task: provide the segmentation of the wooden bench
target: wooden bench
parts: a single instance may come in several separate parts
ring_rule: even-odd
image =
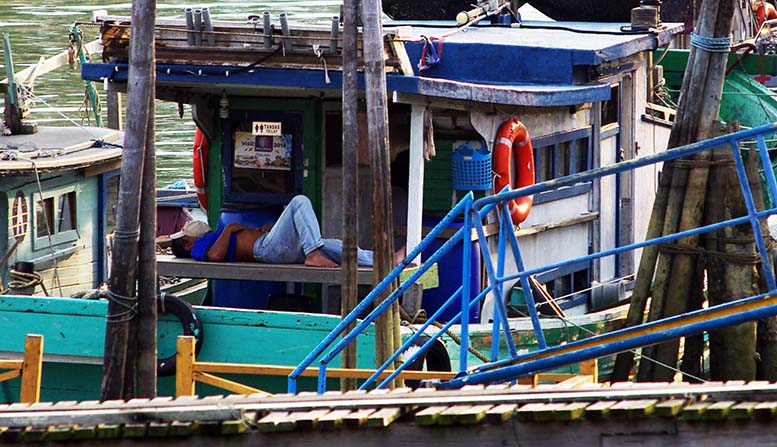
[[[309,267],[302,264],[269,264],[245,262],[210,262],[176,257],[169,255],[158,255],[157,260],[158,275],[179,277],[259,281],[298,282],[326,284],[342,284],[342,270],[338,268]],[[436,264],[418,280],[426,289],[438,286],[437,269]],[[368,267],[358,267],[357,282],[361,285],[373,285],[373,269]],[[402,280],[412,274],[412,269],[405,269],[401,276]]]

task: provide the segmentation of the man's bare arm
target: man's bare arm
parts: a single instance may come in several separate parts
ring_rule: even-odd
[[[229,247],[230,238],[232,234],[241,231],[246,228],[244,225],[237,223],[231,223],[226,226],[215,242],[206,253],[207,260],[217,262],[223,261],[226,257]]]

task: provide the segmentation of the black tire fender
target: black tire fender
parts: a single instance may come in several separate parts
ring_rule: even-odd
[[[199,354],[202,348],[204,337],[202,322],[191,304],[173,295],[162,293],[157,297],[157,307],[159,315],[168,314],[173,314],[181,323],[183,331],[183,335],[194,336],[195,340],[195,354]],[[161,358],[157,360],[157,372],[158,376],[170,376],[175,374],[176,366],[176,357],[175,353],[165,358]]]
[[[426,351],[411,364],[406,368],[409,370],[423,370],[424,363],[427,371],[450,371],[452,370],[450,357],[443,343],[438,338]],[[422,335],[413,342],[413,345],[421,347],[431,338],[426,335]],[[420,385],[420,380],[405,380],[406,386],[415,389]]]

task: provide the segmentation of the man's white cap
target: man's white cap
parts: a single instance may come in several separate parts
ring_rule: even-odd
[[[180,238],[184,236],[188,236],[196,238],[199,238],[205,235],[211,231],[211,229],[208,224],[202,221],[197,220],[193,220],[185,223],[181,231],[175,233],[170,235],[170,239],[176,239]]]

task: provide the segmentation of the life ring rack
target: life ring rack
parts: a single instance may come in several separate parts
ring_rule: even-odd
[[[208,203],[207,185],[208,155],[209,147],[207,138],[204,132],[198,127],[196,127],[193,148],[193,178],[196,190],[198,201],[201,207],[207,209]]]
[[[201,351],[204,338],[203,327],[202,322],[191,304],[172,294],[162,293],[157,296],[157,310],[160,315],[166,314],[170,314],[174,316],[180,321],[183,331],[182,335],[195,337],[195,355]],[[174,353],[168,357],[157,359],[157,372],[158,376],[171,376],[175,374],[176,366],[176,354]]]
[[[528,131],[523,123],[516,119],[510,119],[502,124],[497,134],[493,151],[494,191],[498,194],[506,185],[511,189],[517,189],[535,184],[534,154]],[[528,216],[532,206],[533,196],[524,196],[508,201],[508,208],[513,225],[520,225]],[[515,174],[515,181],[513,177],[513,170]]]

